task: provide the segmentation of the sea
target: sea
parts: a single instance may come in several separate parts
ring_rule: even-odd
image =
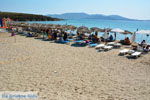
[[[88,28],[94,27],[105,28],[109,28],[113,29],[115,28],[119,28],[123,30],[127,30],[132,32],[136,32],[138,30],[150,30],[150,21],[139,21],[135,20],[137,21],[120,20],[108,20],[92,19],[67,19],[69,20],[53,21],[31,21],[28,23],[36,23],[49,24],[53,24],[68,25],[73,25],[78,27],[83,26],[90,27]],[[146,34],[136,34],[136,37],[135,42],[139,43],[143,40],[146,40],[147,43],[150,43],[150,36]],[[125,35],[118,33],[117,34],[117,40],[121,40],[125,38],[126,37],[132,38],[132,35]],[[105,33],[100,32],[99,35],[100,36],[101,36]],[[115,33],[109,33],[113,35]]]

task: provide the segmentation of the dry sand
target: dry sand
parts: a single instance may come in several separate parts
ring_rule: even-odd
[[[144,55],[137,59],[128,59],[122,56],[118,56],[119,49],[115,49],[107,52],[97,52],[94,48],[82,47],[71,47],[70,45],[51,43],[48,41],[43,41],[32,38],[27,38],[23,36],[16,36],[16,43],[14,37],[8,37],[11,35],[8,33],[0,33],[0,91],[38,91],[39,96],[39,100],[150,100],[150,54]]]

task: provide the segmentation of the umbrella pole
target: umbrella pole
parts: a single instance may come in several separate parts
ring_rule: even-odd
[[[147,40],[146,40],[148,43],[149,37],[148,39],[149,36],[147,34]]]
[[[143,33],[142,35],[141,42],[143,39]]]

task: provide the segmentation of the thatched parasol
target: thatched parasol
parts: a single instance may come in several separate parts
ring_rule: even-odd
[[[103,32],[104,30],[105,29],[101,29],[97,27],[93,27],[89,29],[93,32]]]
[[[77,31],[81,33],[91,33],[91,31],[87,28],[89,27],[82,26],[78,28]]]

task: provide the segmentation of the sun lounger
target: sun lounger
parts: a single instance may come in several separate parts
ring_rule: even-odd
[[[150,48],[148,49],[143,49],[145,53],[146,52],[150,52]]]
[[[119,55],[124,55],[128,53],[129,51],[129,49],[124,49],[119,51]]]
[[[100,44],[96,46],[95,49],[99,49],[104,47],[106,45],[102,44]]]
[[[116,48],[120,48],[121,46],[121,44],[119,43],[115,43],[114,46]]]
[[[131,58],[132,57],[136,58],[141,56],[142,52],[133,52],[135,53],[131,54]]]
[[[134,53],[136,51],[132,50],[129,50],[128,53],[130,55]]]
[[[114,47],[112,46],[104,46],[104,48],[103,49],[108,51],[109,50],[110,50]]]
[[[110,42],[106,45],[110,46],[114,46],[116,43],[114,42]]]
[[[145,50],[141,47],[138,47],[137,50],[139,52],[143,52]]]

